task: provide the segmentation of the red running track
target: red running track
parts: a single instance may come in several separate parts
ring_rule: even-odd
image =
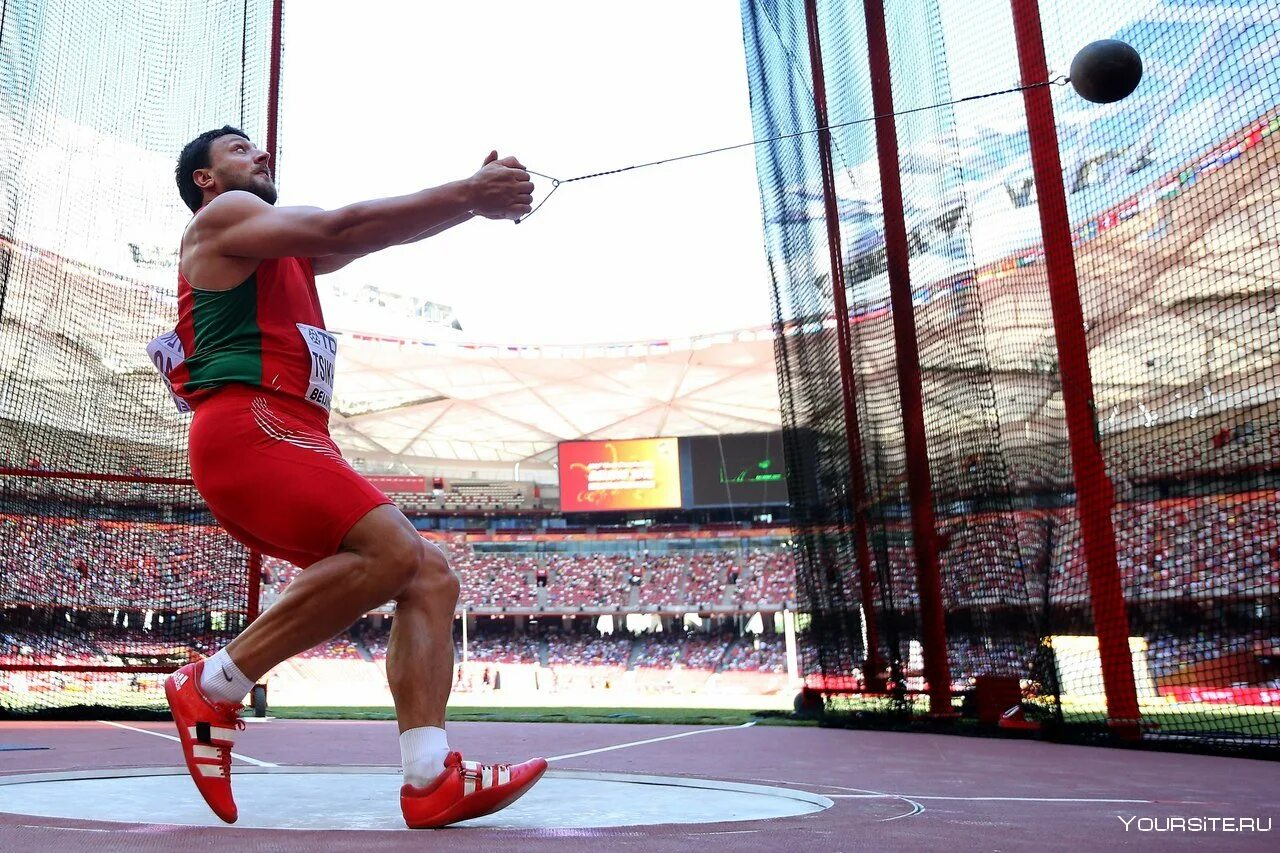
[[[447,844],[449,850],[490,850],[499,845],[522,850],[760,850],[1075,850],[1120,847],[1138,850],[1280,850],[1280,763],[1239,759],[937,735],[763,726],[722,730],[713,727],[528,723],[451,723],[451,743],[473,760],[521,760],[530,755],[561,756],[694,731],[699,734],[560,759],[552,768],[707,778],[798,788],[833,798],[835,807],[809,816],[755,822],[568,830],[455,829],[431,834],[387,831],[310,831],[101,823],[0,813],[0,851],[227,850],[315,851],[352,849],[415,850]],[[177,743],[104,723],[0,722],[0,744],[47,746],[47,751],[0,751],[0,775],[126,767],[171,767],[181,764]],[[399,765],[396,729],[392,722],[276,721],[250,725],[237,744],[238,754],[282,765]],[[1127,832],[1120,816],[1156,819],[1146,826],[1164,826],[1166,818],[1256,818],[1273,826],[1272,832],[1143,832],[1135,820]],[[171,734],[171,723],[125,723],[137,729]]]

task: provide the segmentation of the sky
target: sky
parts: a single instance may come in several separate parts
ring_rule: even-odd
[[[419,3],[366,0],[358,4],[308,0],[287,6],[281,122],[280,203],[334,207],[366,199],[407,193],[470,176],[491,148],[551,177],[566,178],[752,140],[749,97],[738,2],[731,0],[664,0],[624,5],[568,0]],[[334,274],[334,283],[344,289],[365,284],[454,306],[466,339],[516,343],[575,343],[665,339],[769,324],[771,305],[753,150],[745,149],[564,185],[538,213],[522,224],[476,220],[418,244],[383,251]],[[535,203],[551,188],[536,177]]]

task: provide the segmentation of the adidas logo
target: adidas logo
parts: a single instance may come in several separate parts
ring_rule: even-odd
[[[181,689],[188,680],[188,676],[182,672],[176,672],[173,678],[176,689]]]

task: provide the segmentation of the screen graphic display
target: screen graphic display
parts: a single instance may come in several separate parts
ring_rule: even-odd
[[[781,432],[720,435],[684,438],[690,459],[689,470],[692,476],[692,506],[705,506],[782,504],[787,502],[788,496]]]
[[[677,508],[682,506],[678,441],[674,438],[563,442],[557,447],[562,511],[567,512]]]

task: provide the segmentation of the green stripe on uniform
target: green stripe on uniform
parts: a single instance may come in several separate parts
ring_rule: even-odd
[[[262,380],[262,334],[257,315],[257,285],[256,272],[239,285],[226,291],[193,290],[194,299],[193,316],[195,354],[186,361],[190,378],[185,388],[192,391],[220,386],[232,382],[260,385]]]

